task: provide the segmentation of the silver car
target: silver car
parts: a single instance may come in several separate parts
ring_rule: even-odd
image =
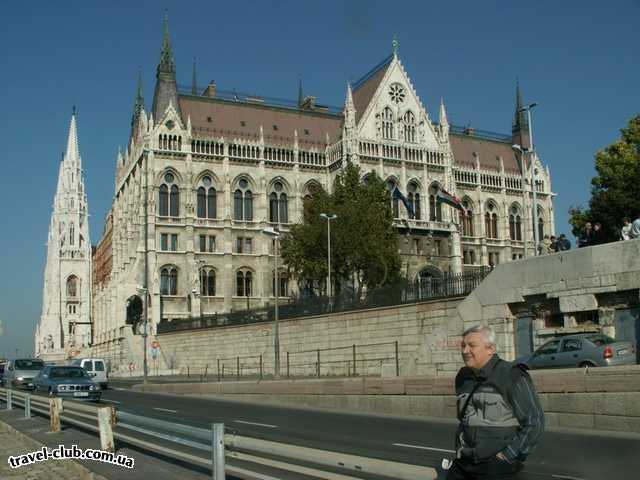
[[[4,374],[2,378],[2,386],[9,388],[33,389],[33,379],[44,366],[44,362],[40,359],[23,358],[11,360],[6,364]]]
[[[629,365],[636,363],[636,348],[631,342],[621,341],[599,333],[577,334],[554,339],[545,343],[531,354],[520,358],[514,362],[526,365],[529,369],[548,368],[570,368],[590,366],[594,367],[599,366]]]

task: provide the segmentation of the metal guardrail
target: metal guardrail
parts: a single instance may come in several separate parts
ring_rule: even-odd
[[[60,422],[99,432],[102,449],[115,452],[114,439],[179,460],[212,469],[212,480],[224,480],[226,474],[245,479],[272,478],[250,470],[247,466],[227,465],[225,457],[253,463],[261,466],[317,476],[329,480],[356,480],[363,472],[400,480],[413,480],[417,478],[432,480],[437,479],[437,472],[434,468],[317,449],[241,436],[234,432],[225,433],[224,423],[214,423],[207,429],[122,412],[111,406],[92,406],[56,398],[49,398],[0,387],[0,399],[5,402],[7,411],[18,405],[25,409],[25,417],[30,418],[32,410],[51,419],[51,432],[60,432]],[[176,448],[134,436],[129,431],[174,444],[181,445],[207,452],[211,457],[206,458],[177,450]],[[92,422],[79,420],[75,416]]]

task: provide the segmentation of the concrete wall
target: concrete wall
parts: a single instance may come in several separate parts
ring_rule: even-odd
[[[448,318],[454,314],[460,301],[458,300],[439,301],[280,321],[281,371],[285,375],[287,352],[290,352],[291,375],[316,375],[317,349],[344,348],[331,351],[321,351],[321,375],[326,376],[346,376],[353,367],[353,345],[356,345],[356,369],[358,373],[370,375],[396,375],[395,344],[397,340],[400,375],[435,375],[439,373],[456,371],[460,365],[460,357],[457,349],[448,348],[449,337],[453,338],[456,348],[462,323],[449,323]],[[265,374],[272,374],[274,361],[273,344],[273,324],[264,323],[158,335],[165,363],[184,373],[189,365],[191,371],[202,371],[208,364],[208,372],[215,374],[219,359],[224,364],[226,374],[236,371],[236,357],[255,357],[241,359],[244,373],[258,373],[259,355],[263,356]]]
[[[358,378],[325,380],[288,380],[257,382],[155,384],[135,386],[139,390],[172,394],[183,394],[225,399],[321,408],[342,409],[363,412],[437,418],[455,421],[454,376],[431,377],[377,378]],[[600,369],[573,369],[553,371],[532,371],[532,377],[546,415],[547,427],[577,428],[640,433],[640,365]]]
[[[541,256],[499,265],[459,306],[451,321],[463,324],[465,328],[480,323],[492,325],[498,330],[498,341],[503,357],[511,359],[515,357],[514,338],[514,324],[519,313],[534,317],[534,342],[537,346],[549,337],[582,331],[601,331],[612,336],[616,335],[612,312],[615,308],[625,308],[639,305],[638,290],[640,286],[640,240],[630,240]],[[598,312],[599,324],[578,324],[575,319],[577,314],[589,311]],[[549,316],[554,314],[563,316],[562,325],[549,325]]]

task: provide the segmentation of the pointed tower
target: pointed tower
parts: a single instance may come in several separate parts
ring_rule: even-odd
[[[520,145],[524,148],[529,148],[528,120],[526,112],[521,110],[524,105],[518,79],[516,82],[516,102],[514,116],[514,120],[512,126],[512,144]]]
[[[144,121],[144,100],[142,88],[142,73],[143,72],[139,71],[137,87],[133,110],[131,124],[131,130],[130,139],[135,139],[139,131],[139,123]]]
[[[164,21],[163,38],[160,61],[157,67],[156,82],[153,101],[152,113],[156,123],[161,121],[168,106],[172,104],[182,119],[182,117],[178,100],[175,63],[170,41],[168,22],[168,17],[165,13]]]
[[[35,352],[38,357],[50,360],[62,360],[80,354],[82,347],[88,347],[91,341],[91,302],[91,247],[88,222],[88,208],[83,179],[82,162],[79,152],[75,108],[74,108],[68,135],[66,151],[60,164],[57,187],[55,195],[47,242],[47,258],[44,275],[42,314],[35,334]]]
[[[356,111],[353,99],[351,84],[348,82],[344,109],[343,112],[344,119],[343,130],[343,139],[347,158],[353,161],[357,159],[353,157],[357,154],[357,140],[356,117]]]
[[[440,136],[443,142],[448,142],[449,137],[450,125],[449,125],[445,107],[444,101],[445,100],[441,99],[439,115],[439,130]]]

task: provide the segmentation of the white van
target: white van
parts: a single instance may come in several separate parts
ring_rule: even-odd
[[[92,378],[94,382],[99,383],[102,389],[108,389],[108,375],[106,363],[103,359],[97,358],[80,358],[73,361],[70,365],[76,366],[80,366],[84,368]]]

